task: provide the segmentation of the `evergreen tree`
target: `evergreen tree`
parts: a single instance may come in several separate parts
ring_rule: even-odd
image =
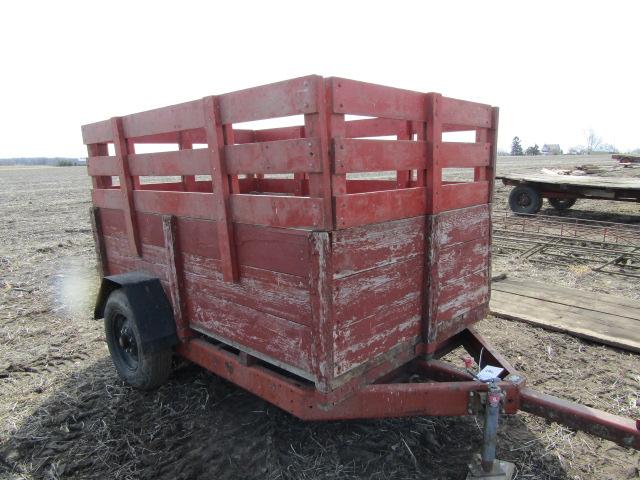
[[[518,135],[513,138],[511,150],[511,155],[518,156],[522,156],[523,154],[523,150]]]
[[[531,146],[527,148],[525,154],[527,155],[531,155],[535,156],[536,155],[540,155],[540,150],[538,145],[536,144],[533,146]]]

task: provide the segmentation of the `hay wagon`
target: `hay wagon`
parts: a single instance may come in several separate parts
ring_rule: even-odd
[[[515,213],[524,214],[534,214],[540,211],[545,197],[552,207],[560,211],[570,209],[578,199],[609,200],[631,202],[640,202],[640,178],[589,176],[541,174],[531,173],[533,174],[512,174],[497,176],[505,185],[514,187],[510,193],[508,201],[510,209]]]
[[[490,294],[491,203],[496,153],[497,109],[483,104],[337,78],[309,76],[85,125],[82,130],[93,187],[92,218],[102,280],[94,317],[105,319],[107,341],[119,375],[139,388],[154,388],[168,377],[173,354],[184,357],[304,420],[321,420],[420,415],[466,415],[484,412],[486,427],[482,458],[483,471],[500,471],[505,465],[493,460],[498,413],[512,414],[523,409],[638,449],[640,437],[634,422],[528,390],[524,378],[472,328],[487,313]],[[460,346],[469,351],[465,369],[439,359]],[[443,182],[444,170],[463,167],[473,172],[468,182]],[[257,129],[252,122],[291,116],[296,125]],[[443,142],[443,132],[472,131],[474,143]],[[387,178],[372,178],[372,172],[387,172]]]

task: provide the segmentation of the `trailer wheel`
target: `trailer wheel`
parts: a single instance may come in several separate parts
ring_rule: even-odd
[[[134,315],[126,294],[121,289],[113,291],[109,296],[105,306],[104,315],[104,322],[106,339],[111,357],[118,374],[125,382],[138,389],[147,390],[153,389],[163,384],[171,373],[172,357],[172,348],[154,349],[145,352],[140,347],[143,343],[138,326],[138,321]]]
[[[559,211],[566,210],[570,208],[575,204],[577,199],[573,198],[548,198],[549,204],[554,208]]]
[[[542,208],[543,197],[535,188],[525,185],[519,185],[512,190],[509,196],[509,205],[512,211],[519,214],[533,214],[538,212]]]

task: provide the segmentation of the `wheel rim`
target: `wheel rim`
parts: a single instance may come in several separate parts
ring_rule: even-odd
[[[116,353],[127,367],[133,370],[137,369],[139,356],[138,347],[134,332],[131,323],[124,315],[116,314],[114,321],[114,332]]]
[[[523,207],[527,207],[531,205],[532,203],[531,197],[526,193],[522,192],[518,194],[516,199],[517,201],[518,206]]]

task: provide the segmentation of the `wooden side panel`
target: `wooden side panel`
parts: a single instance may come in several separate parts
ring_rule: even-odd
[[[297,230],[288,230],[240,224],[235,224],[235,233],[238,244],[239,264],[251,267],[303,277],[307,276],[309,271],[308,232]],[[216,231],[216,222],[191,218],[177,218],[176,236],[182,253],[220,260]],[[159,215],[149,214],[139,214],[140,237],[143,244],[162,247],[164,243],[162,222]],[[125,232],[123,212],[119,209],[100,209],[101,223],[105,235],[114,236],[123,236]],[[265,255],[265,251],[269,251],[269,255]]]
[[[309,233],[243,225],[236,229],[239,247],[240,277],[237,283],[224,282],[218,249],[215,222],[192,219],[178,218],[171,226],[171,245],[179,245],[181,253],[174,254],[176,264],[180,266],[180,272],[173,271],[167,260],[167,218],[159,215],[140,214],[141,257],[128,255],[123,211],[103,209],[104,241],[108,268],[112,274],[135,270],[145,271],[160,277],[170,300],[175,303],[177,296],[171,294],[176,283],[180,283],[180,311],[188,326],[230,343],[240,349],[309,378],[315,377],[312,371],[311,328],[312,320],[309,279]],[[275,271],[278,269],[290,270],[294,273]]]
[[[470,325],[483,317],[488,307],[490,274],[490,223],[489,206],[486,204],[477,206],[440,213],[431,219],[432,231],[427,256],[427,264],[428,272],[425,296],[427,300],[425,313],[428,317],[426,336],[428,342],[440,341]]]
[[[254,355],[263,355],[285,367],[289,366],[301,372],[312,372],[311,349],[312,337],[310,328],[267,313],[214,296],[187,287],[186,308],[191,327],[228,343]],[[307,373],[307,378],[312,375]]]
[[[241,276],[238,283],[224,282],[221,273],[221,266],[219,260],[184,253],[181,257],[184,267],[186,288],[205,294],[218,297],[230,302],[246,306],[303,325],[311,326],[311,316],[308,281],[307,277],[300,277],[241,265]]]
[[[423,254],[425,238],[425,216],[411,218],[341,230],[334,232],[332,238],[334,276],[338,278],[354,274],[366,270],[402,261]]]
[[[367,369],[367,363],[373,365],[386,354],[397,348],[412,349],[421,334],[425,228],[425,216],[418,217],[347,229],[334,232],[332,241],[333,261],[333,307],[335,327],[334,334],[334,375],[339,377],[361,368]]]

